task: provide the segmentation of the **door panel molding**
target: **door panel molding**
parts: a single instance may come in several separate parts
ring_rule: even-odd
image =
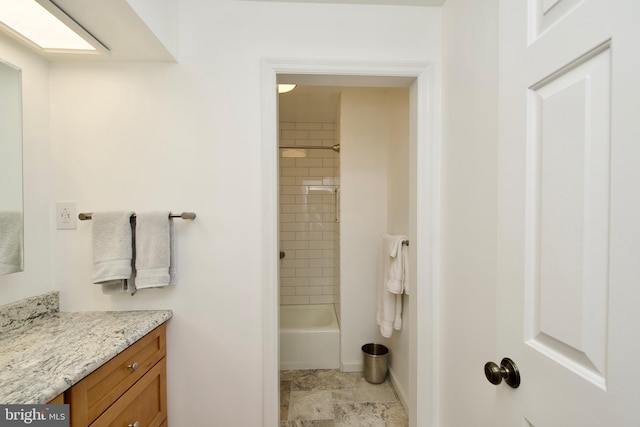
[[[525,309],[525,340],[529,346],[601,388],[606,389],[606,382],[609,304],[608,300],[610,183],[611,52],[609,43],[604,43],[530,87],[528,95],[527,164],[525,246],[525,288],[527,305]]]
[[[528,7],[528,20],[529,26],[528,31],[529,45],[533,44],[537,39],[554,26],[558,24],[563,20],[582,4],[585,0],[529,0]]]

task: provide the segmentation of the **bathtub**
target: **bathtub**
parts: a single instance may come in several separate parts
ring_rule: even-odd
[[[280,345],[280,370],[307,369],[336,369],[340,367],[340,331],[333,304],[321,304],[317,305],[280,305],[280,327],[279,331]]]

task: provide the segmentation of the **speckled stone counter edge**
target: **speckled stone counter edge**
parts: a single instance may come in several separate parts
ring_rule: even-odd
[[[60,312],[58,308],[58,294],[54,292],[37,297],[30,298],[0,308],[3,312],[3,321],[9,332],[0,333],[0,404],[21,404],[46,403],[76,383],[158,326],[171,318],[173,314],[171,310],[98,311],[94,312]]]
[[[28,298],[4,305],[0,307],[0,335],[20,328],[27,324],[46,317],[59,313],[59,294],[56,290],[48,293]]]

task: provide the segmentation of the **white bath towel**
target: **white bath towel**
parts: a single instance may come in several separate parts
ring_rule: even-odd
[[[386,260],[388,264],[386,280],[389,292],[396,294],[408,294],[409,286],[409,277],[408,246],[403,243],[408,241],[407,236],[401,235],[387,236],[389,249],[389,256]]]
[[[380,329],[380,333],[383,337],[388,338],[393,334],[393,329],[398,330],[402,329],[402,294],[405,287],[405,279],[404,268],[406,265],[406,258],[399,260],[398,255],[402,258],[402,254],[407,249],[402,247],[402,241],[407,240],[406,236],[392,236],[385,234],[380,237],[378,248],[378,270],[377,303],[376,321]],[[398,261],[402,262],[402,269],[399,273],[395,265]]]
[[[92,216],[92,229],[93,271],[92,283],[102,285],[103,293],[127,292],[131,294],[135,293],[133,262],[133,239],[132,224],[130,219],[133,212],[127,211],[118,211],[116,212],[95,212]]]
[[[136,275],[135,284],[138,289],[157,287],[163,287],[169,285],[171,281],[170,269],[171,265],[171,222],[168,211],[154,212],[142,213],[137,216],[136,233]]]
[[[0,211],[0,274],[7,274],[17,272],[22,270],[23,249],[22,240],[23,221],[22,213],[18,211]]]

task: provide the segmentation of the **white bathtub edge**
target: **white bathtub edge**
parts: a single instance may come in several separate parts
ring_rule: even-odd
[[[331,305],[313,305],[299,306],[280,306],[281,315],[284,310],[294,310],[301,318],[302,322],[296,326],[296,316],[287,318],[292,322],[279,329],[280,356],[279,365],[280,370],[313,369],[338,369],[340,365],[340,331],[336,317],[335,308]],[[326,316],[317,317],[313,310],[323,310]],[[311,317],[304,319],[306,310],[311,310]],[[306,322],[311,319],[311,323]]]

